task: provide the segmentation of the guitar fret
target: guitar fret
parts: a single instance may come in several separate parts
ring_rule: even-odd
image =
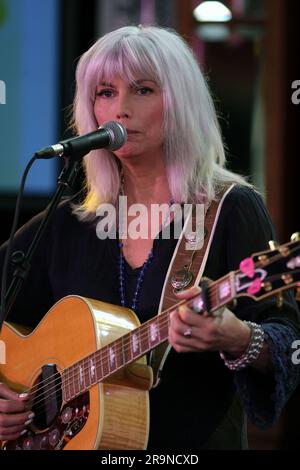
[[[116,368],[116,358],[114,348],[112,346],[108,346],[108,361],[109,369],[110,373],[114,371]]]
[[[235,278],[235,274],[234,272],[230,272],[228,276],[229,276],[230,283],[231,287],[231,299],[229,300],[233,300],[234,299],[236,295]]]
[[[160,329],[158,323],[159,323],[157,319],[154,320],[156,321],[152,321],[149,325],[149,346],[153,347],[154,346],[160,343]]]
[[[131,336],[130,334],[126,334],[126,335],[122,337],[122,342],[123,360],[123,364],[127,364],[128,363],[133,359],[132,350],[132,345]]]
[[[143,324],[140,329],[140,352],[144,352],[148,350],[149,348],[149,331],[148,324]]]
[[[89,389],[90,385],[91,385],[90,372],[89,364],[88,360],[84,360],[83,362],[84,378],[85,387],[84,388],[85,390]]]
[[[80,361],[77,365],[77,369],[76,373],[77,381],[76,379],[74,383],[75,385],[75,392],[76,396],[79,394],[84,387],[82,387],[83,379],[83,373],[82,366],[82,362]]]
[[[219,292],[218,288],[216,289],[214,288],[209,291],[210,305],[210,310],[217,309],[221,303],[219,297]]]
[[[70,392],[70,389],[68,379],[69,368],[67,368],[63,371],[62,378],[62,383],[63,395],[63,399],[66,403],[70,398],[71,396]]]
[[[121,348],[120,346],[120,356],[121,354],[120,360],[122,361],[122,365],[124,365],[128,362],[127,355],[128,346],[126,341],[127,339],[127,335],[120,337]],[[130,348],[129,349],[130,351]]]
[[[103,363],[102,350],[100,350],[96,352],[94,356],[95,357],[95,361],[96,373],[97,381],[103,379],[104,375]]]
[[[140,331],[142,330],[135,330],[129,334],[131,339],[130,342],[131,346],[132,358],[133,359],[139,355],[141,351],[140,336]]]
[[[232,284],[230,276],[225,276],[224,278],[217,283],[217,289],[215,289],[216,294],[217,298],[216,301],[217,305],[214,306],[218,307],[220,304],[224,304],[232,299]]]
[[[80,361],[77,365],[77,371],[75,371],[77,376],[77,380],[74,381],[75,395],[78,395],[84,388],[84,377],[83,373],[82,362]]]
[[[117,339],[115,343],[116,364],[116,365],[118,369],[124,365],[123,348],[122,337],[118,339]]]
[[[70,393],[71,397],[74,397],[76,395],[75,388],[75,379],[74,374],[75,368],[76,367],[72,366],[70,368],[69,382],[70,386]]]
[[[163,314],[159,315],[158,320],[159,326],[159,330],[160,342],[165,340],[168,339],[169,325],[170,318],[169,317],[169,313],[165,314]]]
[[[95,384],[97,381],[97,369],[95,365],[94,358],[93,354],[89,360],[89,366],[90,376],[91,384]]]
[[[103,374],[103,378],[109,375],[110,370],[109,367],[109,361],[108,350],[108,346],[105,346],[102,351],[102,355],[101,359]]]
[[[74,379],[74,366],[70,366],[68,369],[68,382],[69,394],[70,398],[73,398],[75,396]]]

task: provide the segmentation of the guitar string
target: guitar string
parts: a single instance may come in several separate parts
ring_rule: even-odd
[[[61,375],[61,373],[79,363],[81,361],[79,361],[72,364],[65,369],[64,368],[61,372],[57,372],[35,385],[30,389],[30,393],[31,393],[35,392],[34,388],[40,388],[41,385],[49,385],[49,382],[48,384],[46,383],[56,375]],[[162,312],[160,316],[161,317],[162,317],[169,311],[171,311],[180,306],[184,301],[181,301],[176,304]],[[140,325],[138,329],[145,326],[149,323],[155,319],[156,319],[160,318],[157,316]],[[118,338],[115,340],[108,344],[112,346],[114,342],[116,342],[122,338]],[[127,336],[135,330],[131,330],[123,336]],[[85,360],[90,356],[88,356],[80,360]],[[126,346],[130,343],[125,343],[125,347]],[[94,354],[98,351],[95,351],[95,352],[91,354]],[[107,344],[103,349],[108,346]],[[188,300],[192,300],[194,298],[192,298]],[[198,295],[197,293],[196,296]],[[27,392],[22,392],[25,393]]]
[[[36,388],[40,387],[42,383],[45,383],[49,380],[56,375],[60,375],[60,373],[56,373],[49,377],[43,381],[39,382],[40,383],[36,385],[31,388],[31,392]],[[213,292],[215,287],[216,289],[222,278],[220,279],[212,282],[209,287],[209,292]],[[178,307],[179,306],[183,303],[185,302],[185,301],[181,301],[176,304],[174,304],[171,308],[167,309],[160,314],[162,315],[168,311]],[[282,255],[279,253],[276,255],[272,257],[274,258],[271,258],[272,262],[267,264],[272,264],[275,260],[275,262],[281,259],[282,259]],[[255,268],[259,268],[261,263],[259,260],[255,265]],[[297,247],[293,248],[295,249],[290,250],[289,256],[295,251],[297,250]],[[198,294],[194,295],[196,296],[186,301],[186,302],[193,300]],[[224,277],[228,278],[230,274],[228,274]],[[144,323],[144,325],[151,321],[150,319],[149,321]],[[72,364],[71,366],[68,367],[72,367]]]
[[[59,384],[55,384],[56,381],[61,378],[60,373],[56,373],[51,376],[38,384],[37,386],[39,390],[42,383],[48,381],[46,380],[53,379],[55,375],[57,376],[54,381],[51,382],[54,383],[54,388],[46,390],[47,398],[56,393],[57,388],[62,388]],[[178,306],[183,303],[187,303],[191,301],[200,294],[196,293],[194,297],[191,298],[186,301],[182,301],[174,305],[170,308],[165,310],[161,315],[166,316],[163,323],[161,321],[160,328],[169,322],[169,315],[163,315],[174,310]],[[73,374],[72,378],[65,379],[64,384],[65,386],[69,386],[73,381],[74,386],[74,380],[77,379],[80,374],[79,370],[78,373]],[[107,359],[109,355],[104,356],[100,357],[95,363],[97,367],[102,361],[102,363]],[[131,346],[131,340],[126,345],[122,344],[120,349],[116,349],[115,352],[117,353],[121,351],[126,349],[129,343]],[[43,399],[35,403],[35,406],[45,399],[43,391],[40,395],[35,395],[35,399],[40,396],[43,396]],[[149,335],[148,329],[145,333],[140,335],[140,340],[142,340]],[[114,342],[118,342],[122,338],[118,338],[118,339],[112,342],[105,346],[105,348],[109,347],[113,347]],[[90,369],[89,364],[81,371],[84,375],[86,371]],[[143,351],[142,355],[147,354],[145,353],[154,348],[151,345],[147,350]],[[115,372],[122,368],[125,364],[120,365],[122,366],[117,367],[114,371]],[[145,326],[149,321],[149,323],[154,320],[152,319],[147,322],[141,325],[141,327]],[[216,292],[212,290],[213,291],[209,291],[210,297]],[[101,380],[94,384],[90,384],[86,390],[97,383],[101,382]],[[299,271],[296,270],[288,273],[294,273]],[[54,391],[54,392],[48,395],[48,393]],[[65,372],[66,368],[62,371]],[[109,372],[108,376],[112,373]],[[107,376],[105,375],[102,380]],[[84,392],[83,390],[79,395]],[[39,410],[39,407],[35,408]],[[32,391],[30,393],[32,396]],[[127,334],[130,335],[130,332]],[[73,398],[78,395],[75,395]],[[159,317],[156,318],[159,319]],[[68,366],[71,367],[73,366]]]
[[[73,400],[76,396],[80,395],[89,389],[91,386],[96,385],[96,384],[101,382],[101,379],[94,384],[90,384],[85,390],[79,391],[81,392],[77,394],[72,397]],[[55,394],[57,390],[61,389],[61,387],[58,383],[54,388],[52,394],[50,394],[47,396],[47,400],[48,399],[53,395]],[[114,372],[116,372],[124,367],[123,363],[122,365],[116,368]],[[141,354],[143,355],[145,354],[152,349],[152,347],[150,347]],[[40,406],[36,408],[36,410],[39,409],[44,408],[44,405],[40,405]],[[40,414],[41,413],[37,413],[36,416],[39,416]],[[103,380],[105,377],[102,378],[102,379]],[[69,399],[68,401],[70,401]]]
[[[200,294],[198,293],[189,299],[180,301],[168,308],[164,310],[161,314],[157,316],[152,318],[138,327],[143,329],[145,328],[152,322],[159,319],[159,320],[167,314],[167,313],[172,311],[185,303],[188,303],[194,299]],[[56,373],[52,375],[35,385],[30,389],[30,394],[35,393],[35,388],[40,388],[42,384],[43,385],[49,385],[48,381],[57,375],[61,375],[61,372],[57,372]],[[77,361],[66,368],[71,368],[72,367],[80,362],[81,361]],[[118,338],[110,343],[109,344],[111,345],[121,339],[122,338]],[[124,336],[128,335],[134,331],[135,330],[131,330],[125,335]],[[213,295],[214,294],[210,292],[211,290],[211,286],[209,290],[209,294]],[[80,360],[85,360],[89,357],[88,356]],[[130,342],[129,343],[125,343],[124,346],[127,346]],[[63,372],[67,369],[64,368],[62,372]],[[105,347],[109,345],[104,346]]]
[[[103,376],[101,380],[97,380],[94,384],[90,384],[86,389],[81,391],[73,396],[67,401],[69,402],[77,396],[79,396],[86,391],[92,386],[96,385],[96,384],[101,382],[102,380],[106,378],[106,376]],[[47,393],[47,397],[45,397],[44,396],[42,401],[44,401],[44,397],[48,399],[56,393],[59,389],[61,390],[62,388],[60,384],[56,384],[54,388],[52,388],[52,393],[48,394]],[[142,352],[141,356],[144,355],[154,347],[152,346]],[[116,368],[115,368],[114,372],[116,372],[124,367],[124,363],[122,365]],[[39,405],[39,406],[35,408],[35,411],[42,408],[44,409],[44,405]],[[36,417],[40,415],[42,413],[36,413]],[[71,381],[68,381],[68,385],[70,385]],[[73,386],[74,384],[74,376],[73,378]],[[100,363],[102,359],[104,358],[100,358]],[[110,372],[107,376],[107,378],[110,374]]]
[[[36,395],[32,392],[33,388],[30,391],[29,396],[33,396],[35,400],[41,396],[41,401],[35,401],[34,405],[36,410],[40,408],[38,405],[39,403],[44,402],[46,392],[47,400],[48,399],[55,394],[57,390],[62,388],[60,384],[54,383],[61,379],[61,373],[58,372],[49,377],[35,386],[38,392],[46,382],[48,380],[55,378],[53,381],[47,384],[48,386],[54,384],[52,388],[48,389],[44,392],[39,393],[41,394]],[[159,325],[160,327],[164,326],[169,323],[169,317],[168,313],[170,313],[179,306],[184,303],[192,300],[199,295],[198,293],[187,301],[183,300],[161,313],[155,320],[159,320]],[[64,379],[64,386],[66,387],[71,385],[74,385],[75,381],[80,376],[80,370],[69,377]],[[147,324],[154,320],[152,319],[141,325],[140,341],[144,340],[148,336],[149,332],[147,328]],[[116,354],[121,351],[131,352],[131,340],[121,346],[121,348],[115,349]],[[105,362],[108,358],[109,354],[101,356],[100,354],[99,357],[94,363],[96,367]],[[149,350],[153,349],[153,345],[152,345],[133,359],[133,361],[146,354]],[[113,347],[113,343],[119,343],[121,338],[118,338],[104,347],[105,348],[109,348]],[[111,371],[94,384],[99,383],[111,374]],[[88,364],[81,372],[83,374],[91,368]],[[113,373],[117,372],[121,368],[126,364],[122,364],[122,365],[114,369]],[[63,373],[72,366],[68,366],[69,367],[61,372]],[[133,330],[127,334],[130,336]],[[81,391],[79,395],[85,391]],[[87,361],[87,358],[82,359]]]
[[[155,323],[158,319],[161,327],[165,325],[161,324],[161,319],[169,312],[171,312],[176,308],[195,299],[200,294],[198,293],[189,299],[182,300],[162,312],[159,316],[152,318],[146,322],[140,325],[141,330],[145,330],[149,325],[151,323]],[[31,394],[35,393],[34,388],[41,388],[41,385],[49,385],[51,384],[46,382],[56,376],[60,376],[62,372],[66,371],[66,369],[62,370],[64,371],[57,372],[46,379],[40,382],[31,388],[30,392]],[[115,350],[117,353],[121,351],[125,347],[132,344],[130,338],[127,343],[123,343],[120,349]],[[216,292],[213,285],[217,282],[215,282],[210,285],[209,292],[211,298]],[[113,347],[113,344],[121,340],[122,337],[120,337],[103,347],[103,349],[107,347]],[[140,335],[140,340],[143,340],[148,334],[148,329],[144,334]],[[67,369],[77,364],[78,366],[80,361],[77,362],[67,367]],[[131,330],[123,337],[128,336],[135,330]],[[80,360],[83,361],[88,360],[89,356],[88,356]],[[103,361],[108,358],[108,354],[102,358]],[[216,308],[220,308],[220,303],[218,306],[212,309],[212,313]],[[90,368],[88,365],[83,372]],[[72,378],[75,377],[76,379],[75,373]],[[80,373],[78,371],[77,377]]]
[[[78,377],[80,375],[80,371],[77,372],[79,373],[73,374],[71,378],[65,378],[64,385],[69,386],[73,381],[74,386],[74,382]],[[195,298],[199,294],[194,294],[196,295],[187,301],[182,301],[174,305],[170,308],[165,310],[161,315],[166,316],[162,314],[172,311],[176,307],[183,303],[187,303]],[[51,376],[44,381],[40,382],[36,387],[41,388],[41,384],[46,382],[48,380],[53,379],[53,377],[57,376],[53,382],[55,383],[58,378],[59,380],[61,376],[59,372]],[[103,363],[108,357],[108,355],[101,357],[94,363],[98,366],[101,362]],[[116,353],[125,349],[131,342],[130,340],[127,344],[121,346],[121,349],[115,349]],[[144,334],[140,334],[140,340],[143,340],[149,333],[148,329]],[[120,339],[120,338],[112,342],[105,346],[105,348],[112,347],[115,342],[117,343]],[[164,325],[161,321],[161,318],[157,317],[160,321],[160,326],[164,326],[169,320],[169,316],[167,316],[167,321],[164,321]],[[85,373],[90,367],[87,365],[81,373]],[[140,326],[147,326],[146,324],[154,320],[152,319]],[[120,367],[116,368],[114,372],[115,372],[124,366],[124,363]],[[211,296],[216,292],[208,292]],[[44,396],[44,391],[39,395]],[[48,389],[47,392],[51,391],[53,389]],[[35,398],[40,397],[36,394]],[[144,355],[146,351],[141,354]],[[56,383],[54,389],[57,387]],[[51,385],[51,381],[50,383],[47,385]],[[36,402],[37,405],[40,402]],[[62,371],[65,372],[66,369]],[[31,390],[31,395],[33,394]],[[110,371],[108,375],[110,375]],[[152,348],[148,349],[151,350]],[[130,335],[130,333],[127,334]],[[68,366],[71,367],[73,366]]]

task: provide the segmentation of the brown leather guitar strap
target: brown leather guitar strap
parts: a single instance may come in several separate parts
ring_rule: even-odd
[[[191,210],[182,230],[168,269],[161,296],[158,315],[178,302],[178,299],[175,294],[174,284],[178,290],[184,289],[193,285],[199,285],[201,279],[203,274],[215,231],[223,203],[226,197],[235,185],[233,183],[228,189],[223,192],[217,201],[213,201],[206,211],[204,219],[204,232],[202,226],[202,240],[197,240],[196,214],[195,205]],[[166,360],[171,347],[168,342],[164,342],[152,351],[150,357],[150,365],[153,370],[153,381],[154,387],[158,385],[164,364]],[[185,231],[189,224],[189,218],[192,217],[192,227],[196,229],[196,234],[191,241],[193,242],[189,244],[189,233]]]

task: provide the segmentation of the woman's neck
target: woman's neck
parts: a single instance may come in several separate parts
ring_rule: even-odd
[[[124,183],[123,187],[124,193],[128,198],[128,204],[140,203],[148,206],[151,204],[169,203],[172,196],[169,187],[165,168],[162,164],[159,169],[158,165],[146,168],[133,168],[123,167],[123,171]]]

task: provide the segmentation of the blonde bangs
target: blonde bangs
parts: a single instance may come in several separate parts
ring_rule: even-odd
[[[147,45],[143,42],[139,36],[129,36],[121,39],[115,44],[113,48],[109,44],[107,48],[103,43],[99,56],[95,55],[93,62],[96,66],[90,75],[91,79],[90,86],[90,90],[95,90],[98,84],[104,82],[111,82],[115,76],[126,80],[130,83],[135,84],[136,80],[140,78],[154,80],[160,87],[161,81],[157,69],[157,65],[149,53],[149,49],[147,49]],[[90,64],[91,68],[94,65]]]

